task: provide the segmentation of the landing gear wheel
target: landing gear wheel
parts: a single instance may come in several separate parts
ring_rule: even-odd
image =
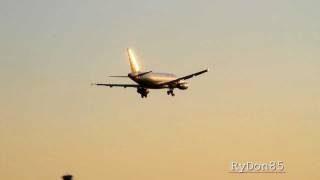
[[[167,93],[168,95],[175,96],[174,92],[172,91],[174,90],[168,90]]]
[[[149,92],[149,90],[145,88],[139,87],[138,86],[137,91],[141,96],[141,98],[147,98],[147,96]]]
[[[141,98],[147,98],[147,95],[141,94]]]

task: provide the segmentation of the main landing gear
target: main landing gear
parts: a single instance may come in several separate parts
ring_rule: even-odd
[[[149,94],[149,89],[144,88],[140,87],[136,89],[138,90],[137,91],[141,96],[141,98],[147,98],[148,92]]]
[[[175,96],[175,93],[174,95],[173,89],[169,89],[167,92],[168,95]]]

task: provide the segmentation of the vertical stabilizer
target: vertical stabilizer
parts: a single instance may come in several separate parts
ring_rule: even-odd
[[[131,50],[133,49],[128,48],[127,50],[130,66],[132,74],[133,73],[139,72],[140,70],[140,68],[137,60],[135,56],[133,51]]]

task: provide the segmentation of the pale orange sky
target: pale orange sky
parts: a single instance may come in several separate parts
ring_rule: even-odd
[[[188,180],[239,179],[299,179],[318,180],[320,176],[320,130],[320,50],[319,1],[249,1],[124,1],[39,1],[33,0],[26,2],[3,0],[0,4],[1,39],[0,44],[0,77],[1,81],[0,98],[0,179],[21,180],[33,180],[38,179],[55,180],[65,173],[74,174],[75,180],[98,179],[127,180],[137,179],[144,180],[171,180],[184,179]],[[129,67],[125,50],[128,46],[134,49],[145,70],[172,72],[181,76],[209,67],[211,72],[190,80],[190,88],[186,91],[177,91],[174,98],[167,96],[165,90],[153,90],[147,99],[141,99],[134,89],[103,88],[90,86],[90,82],[131,82],[124,79],[110,79],[107,75],[124,75],[128,73]],[[231,161],[246,162],[268,162],[272,160],[284,161],[287,174],[229,174]]]

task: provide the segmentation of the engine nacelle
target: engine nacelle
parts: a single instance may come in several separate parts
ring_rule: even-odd
[[[185,90],[189,88],[187,87],[189,87],[187,82],[183,82],[185,83],[181,83],[177,84],[177,88],[182,89],[180,90]]]

